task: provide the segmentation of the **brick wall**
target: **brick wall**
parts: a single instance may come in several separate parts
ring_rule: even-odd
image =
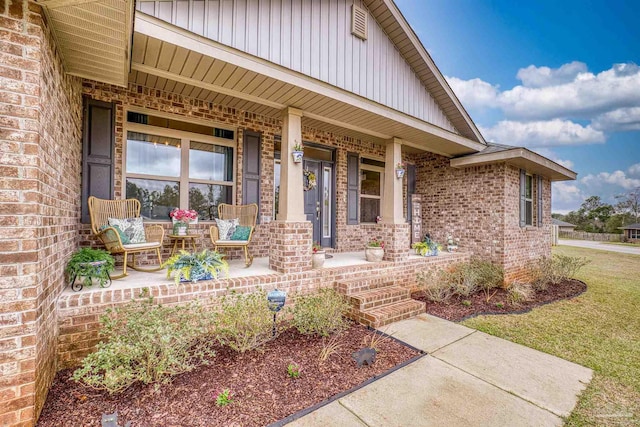
[[[87,80],[83,81],[83,94],[97,100],[116,103],[115,187],[114,198],[123,198],[122,190],[123,176],[123,148],[124,140],[123,129],[125,109],[132,107],[140,107],[181,116],[209,120],[213,125],[217,123],[237,127],[237,152],[236,203],[242,203],[242,148],[243,128],[262,133],[262,167],[260,215],[261,223],[257,226],[252,239],[251,252],[256,256],[267,256],[271,245],[270,239],[274,205],[274,137],[281,134],[281,120],[215,104],[201,100],[131,84],[127,89]],[[362,250],[366,242],[374,237],[380,238],[375,224],[346,225],[347,152],[356,152],[376,158],[384,158],[385,148],[372,142],[352,138],[303,126],[302,133],[304,141],[316,143],[336,150],[336,161],[335,165],[336,181],[335,195],[336,199],[336,251],[340,252]],[[199,248],[211,247],[208,222],[190,226],[190,231],[200,235],[197,244]],[[94,237],[88,225],[82,225],[80,232],[80,245],[102,246]],[[171,246],[167,238],[163,250],[163,257],[168,256]],[[231,258],[241,256],[238,250],[230,253]],[[164,225],[167,232],[172,228],[167,221]]]
[[[52,37],[41,15],[40,7],[29,1],[0,1],[0,136],[0,168],[2,172],[0,189],[0,426],[33,425],[41,408],[56,370],[55,359],[57,332],[56,299],[64,287],[63,272],[65,260],[75,248],[79,215],[80,175],[80,83],[78,79],[65,77]]]
[[[461,247],[475,255],[503,266],[506,273],[506,283],[525,277],[527,264],[532,260],[551,254],[551,182],[547,179],[543,179],[543,226],[520,227],[519,218],[519,169],[502,163],[457,169],[450,167],[449,158],[426,152],[413,158],[417,165],[417,193],[422,195],[423,223],[423,233],[430,233],[436,241],[445,245],[448,234],[459,239]],[[537,224],[537,210],[535,206],[538,194],[534,194],[534,224]]]

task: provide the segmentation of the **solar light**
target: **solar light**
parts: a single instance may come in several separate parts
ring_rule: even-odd
[[[267,299],[269,303],[269,309],[274,312],[273,317],[274,321],[273,328],[273,337],[277,336],[276,335],[276,318],[277,312],[281,310],[284,307],[286,299],[286,292],[276,289],[275,289],[267,293]]]

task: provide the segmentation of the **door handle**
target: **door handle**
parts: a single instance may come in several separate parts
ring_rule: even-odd
[[[320,218],[320,203],[318,200],[316,203],[316,219],[319,220]]]

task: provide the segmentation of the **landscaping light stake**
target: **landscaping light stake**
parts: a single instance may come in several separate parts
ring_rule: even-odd
[[[273,326],[273,337],[277,336],[276,335],[276,318],[277,312],[281,310],[284,307],[286,299],[286,292],[276,289],[271,291],[267,293],[267,298],[269,305],[270,310],[274,312],[273,317],[274,321]]]

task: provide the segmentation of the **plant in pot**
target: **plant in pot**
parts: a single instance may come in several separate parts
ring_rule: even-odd
[[[100,249],[82,248],[73,253],[66,266],[65,271],[69,279],[69,283],[73,291],[79,291],[85,286],[92,286],[94,277],[102,287],[108,287],[111,283],[110,273],[114,270],[115,266],[114,258],[107,251]],[[85,278],[79,283],[77,283],[77,278]]]
[[[176,208],[171,211],[169,215],[173,222],[173,234],[175,235],[186,236],[188,233],[188,228],[190,223],[197,223],[198,216],[198,212],[194,210],[182,209]]]
[[[315,242],[312,246],[312,268],[315,269],[323,267],[325,259],[325,252],[319,242]]]
[[[296,141],[291,154],[293,159],[294,163],[299,163],[302,161],[303,155],[303,149],[302,145],[298,142]]]
[[[162,266],[168,268],[166,277],[170,278],[173,272],[175,284],[177,285],[181,282],[196,282],[199,280],[209,280],[217,277],[222,272],[228,275],[228,263],[223,259],[223,255],[216,251],[206,249],[201,252],[192,253],[182,250],[167,260]]]
[[[450,235],[448,235],[447,238],[447,251],[449,252],[453,252],[457,250],[458,249],[459,239],[455,239]]]
[[[405,174],[405,167],[404,163],[400,162],[396,165],[395,171],[396,173],[396,177],[399,179],[403,178]]]
[[[367,243],[365,250],[365,256],[367,261],[372,262],[378,262],[382,261],[384,254],[384,242],[374,239]]]
[[[437,256],[439,251],[441,250],[441,246],[436,242],[432,240],[429,234],[426,234],[422,242],[417,242],[412,245],[412,247],[416,252],[418,254],[422,256]]]

